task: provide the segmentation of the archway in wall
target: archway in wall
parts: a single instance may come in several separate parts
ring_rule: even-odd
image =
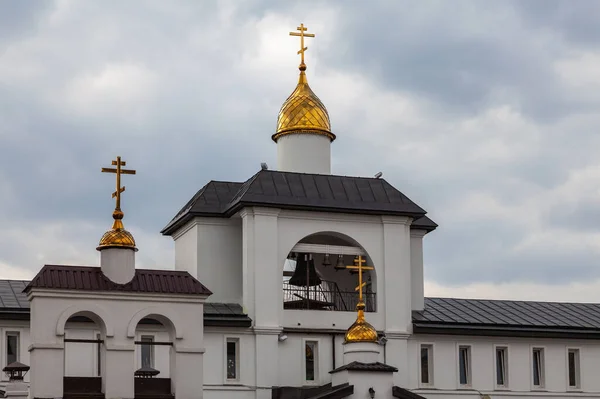
[[[134,382],[135,398],[141,399],[150,398],[173,398],[171,378],[174,371],[174,357],[173,342],[175,338],[175,327],[169,319],[161,315],[147,315],[137,325],[135,331],[135,367]]]
[[[320,232],[308,236],[300,240],[290,251],[284,265],[283,272],[283,309],[316,310],[343,311],[354,311],[358,300],[356,288],[358,284],[358,272],[345,267],[353,264],[356,257],[360,255],[365,259],[367,265],[375,267],[366,252],[353,238],[334,232]],[[366,311],[371,312],[376,311],[376,275],[375,270],[363,271],[363,280],[365,284],[365,297]]]
[[[80,397],[84,395],[91,398],[104,398],[103,380],[105,373],[104,365],[105,361],[105,351],[104,344],[106,336],[106,329],[103,320],[96,314],[84,311],[76,313],[67,319],[64,328],[64,362],[63,397],[67,399]]]

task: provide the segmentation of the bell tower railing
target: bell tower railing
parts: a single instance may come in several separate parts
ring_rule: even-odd
[[[348,291],[340,290],[337,282],[326,280],[322,280],[320,284],[312,287],[305,287],[292,285],[285,281],[283,283],[283,294],[284,309],[311,310],[348,311],[354,311],[358,302],[358,298],[354,290]],[[366,306],[365,312],[376,312],[376,294],[368,289],[364,298]]]

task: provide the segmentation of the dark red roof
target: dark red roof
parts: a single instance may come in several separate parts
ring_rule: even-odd
[[[28,293],[32,288],[70,290],[131,292],[167,294],[210,295],[211,291],[186,271],[140,269],[136,269],[134,278],[127,284],[118,284],[113,282],[103,274],[100,267],[45,265],[29,284],[25,288],[23,292]]]

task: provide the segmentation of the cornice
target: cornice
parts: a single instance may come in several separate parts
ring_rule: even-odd
[[[195,217],[179,229],[175,231],[172,235],[173,239],[176,240],[195,227],[200,226],[230,226],[236,223],[229,218],[205,217]]]
[[[406,339],[410,338],[412,334],[409,333],[405,331],[385,331],[385,334],[386,338],[391,339]]]
[[[281,327],[266,327],[268,326],[263,327],[257,326],[259,327],[253,327],[253,332],[257,335],[278,335],[282,332],[283,328]]]
[[[370,215],[360,215],[349,213],[336,213],[318,212],[304,211],[282,210],[279,216],[280,219],[312,220],[317,221],[328,221],[337,222],[356,223],[377,224],[381,224],[381,217]]]
[[[141,293],[131,293],[107,291],[88,291],[49,289],[38,289],[34,288],[27,295],[28,299],[32,300],[37,297],[44,298],[71,299],[110,300],[137,301],[144,302],[179,303],[195,303],[204,304],[205,300],[208,296],[192,295],[155,294]]]
[[[410,237],[413,238],[423,238],[428,232],[427,230],[417,229],[412,229],[411,227]]]
[[[413,219],[413,218],[405,216],[390,216],[384,215],[380,217],[383,224],[398,224],[408,226],[412,223]]]

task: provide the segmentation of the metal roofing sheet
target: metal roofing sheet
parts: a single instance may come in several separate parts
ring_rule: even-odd
[[[137,292],[167,294],[206,295],[212,294],[206,287],[187,272],[171,270],[160,270],[136,269],[133,279],[127,284],[117,284],[108,279],[102,272],[99,267],[45,265],[23,291],[28,292],[33,288],[71,290],[102,291]]]
[[[521,301],[469,299],[444,298],[425,298],[425,310],[413,313],[413,322],[423,324],[466,325],[550,328],[583,329],[600,329],[600,304],[567,303],[549,302]]]

